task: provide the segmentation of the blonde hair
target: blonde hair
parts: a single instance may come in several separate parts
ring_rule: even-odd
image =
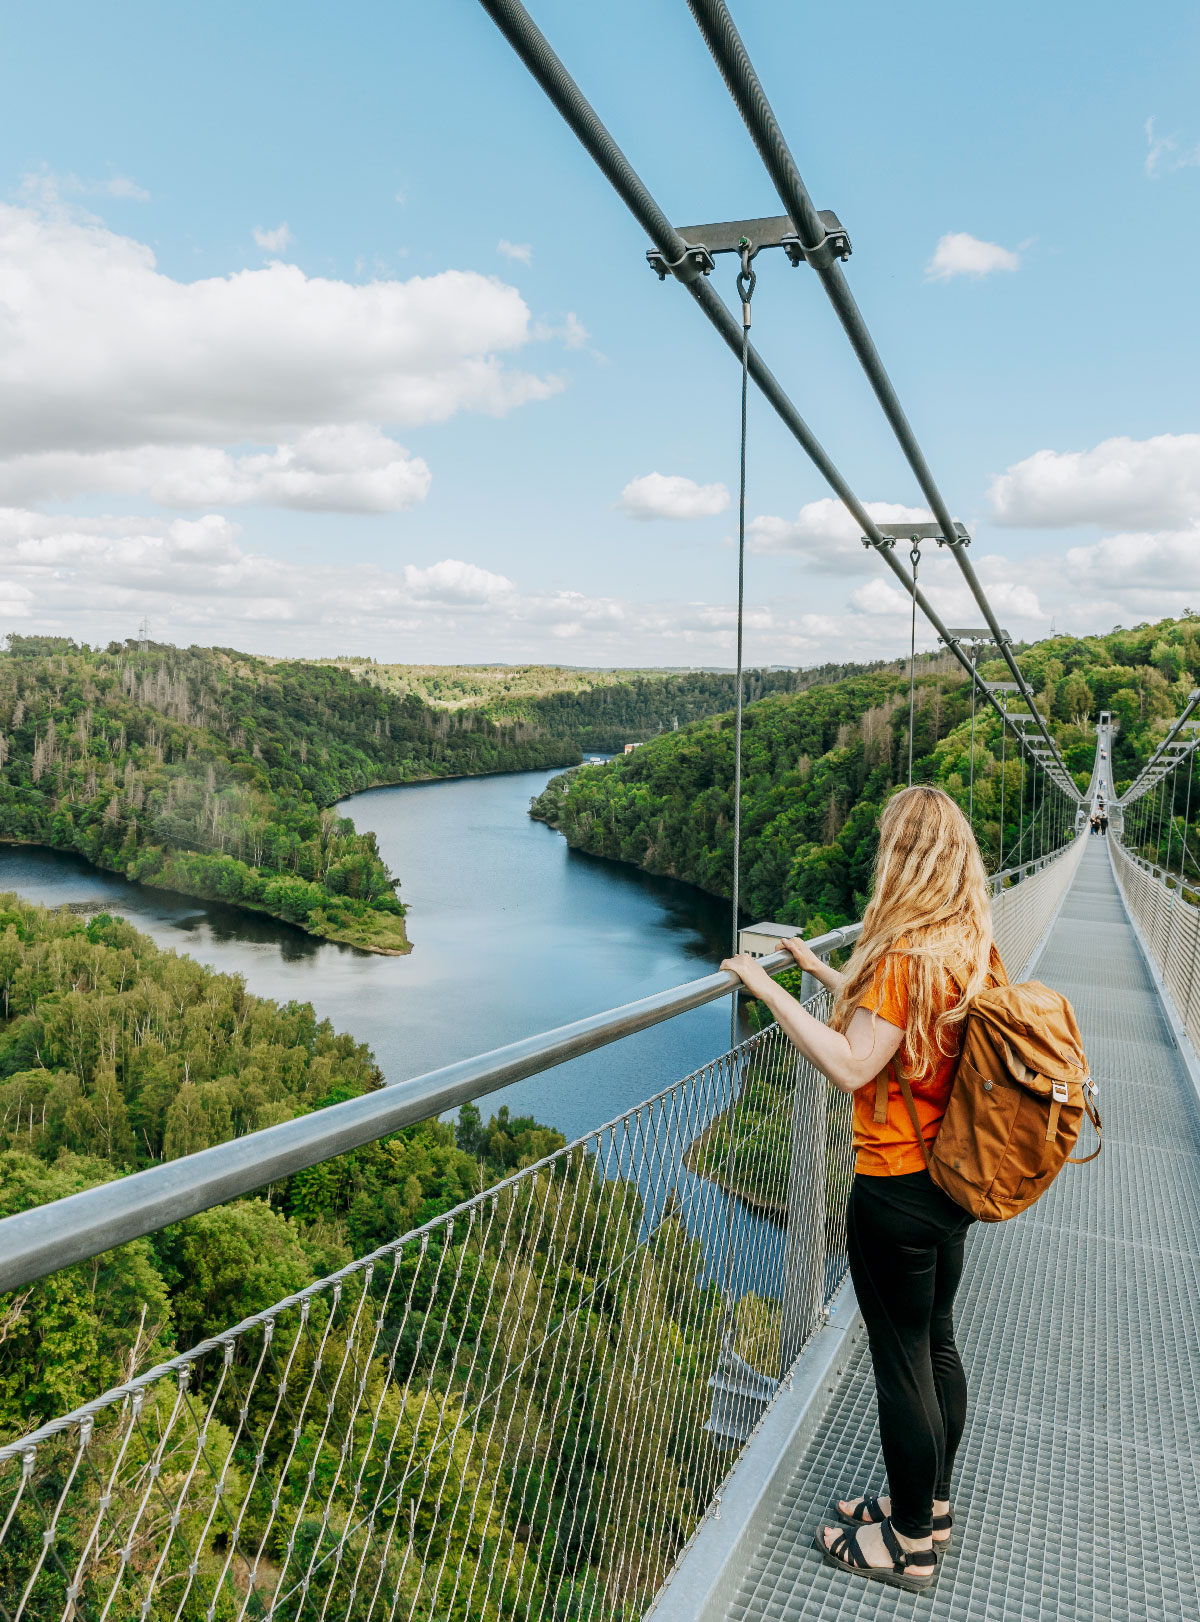
[[[985,986],[990,972],[1004,976],[994,945],[989,889],[983,862],[969,822],[951,796],[935,786],[912,786],[895,794],[881,811],[872,896],[864,914],[862,934],[849,961],[831,1016],[832,1027],[844,1032],[884,958],[893,953],[906,960],[909,995],[908,1025],[902,1051],[907,1080],[928,1079],[940,1060],[957,1052],[970,999]],[[947,1006],[947,977],[955,982],[961,997],[953,1006]]]

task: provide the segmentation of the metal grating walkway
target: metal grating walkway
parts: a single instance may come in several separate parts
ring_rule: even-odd
[[[1028,1620],[1198,1622],[1200,1609],[1200,1111],[1113,879],[1104,843],[1091,842],[1035,973],[1074,1002],[1100,1091],[1106,1149],[1090,1166],[1066,1169],[1048,1195],[1023,1218],[973,1233],[959,1305],[960,1337],[973,1405],[957,1468],[955,1550],[944,1560],[934,1593],[915,1596],[826,1568],[812,1545],[813,1530],[837,1496],[883,1486],[868,1356],[858,1353],[823,1425],[786,1489],[729,1614],[730,1622],[842,1622],[914,1617],[943,1622],[1024,1622]]]

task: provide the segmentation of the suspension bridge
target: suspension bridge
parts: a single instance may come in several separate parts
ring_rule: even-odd
[[[957,1541],[930,1596],[871,1589],[821,1565],[811,1535],[836,1496],[883,1485],[861,1322],[846,1271],[845,1208],[853,1169],[848,1105],[769,1027],[684,1078],[648,1077],[645,1102],[426,1224],[0,1447],[0,1619],[535,1619],[968,1618],[1199,1618],[1197,1553],[1186,1522],[1198,1494],[1197,1257],[1200,1253],[1199,914],[1188,873],[1196,695],[1118,801],[1105,718],[1089,787],[1080,791],[970,561],[968,532],[949,512],[843,273],[851,237],[833,212],[816,210],[723,0],[687,0],[786,211],[778,218],[673,227],[518,0],[480,1],[649,236],[651,269],[688,293],[742,365],[743,544],[746,401],[751,384],[780,418],[912,600],[912,669],[919,609],[1021,761],[1017,838],[992,878],[995,934],[1012,978],[1035,972],[1074,1001],[1101,1090],[1108,1140],[1097,1163],[1068,1170],[1029,1214],[973,1236],[961,1312],[974,1409],[958,1472]],[[0,1221],[0,1291],[17,1292],[113,1248],[734,992],[734,976],[717,974]],[[934,518],[893,528],[877,525],[749,339],[754,257],[771,248],[818,278]],[[979,611],[979,626],[947,627],[919,585],[921,550],[935,544],[952,557]],[[720,254],[736,256],[741,320],[713,285]],[[1087,816],[1103,797],[1111,836],[1092,838]],[[813,943],[826,956],[853,943],[854,926]],[[983,680],[980,652],[1002,660],[1011,681]],[[774,974],[792,963],[778,952],[761,961]]]
[[[0,1448],[0,1618],[297,1618],[761,1618],[1196,1618],[1198,1555],[1181,1519],[1173,1536],[1153,1508],[1193,1502],[1200,1449],[1197,1259],[1200,1253],[1199,912],[1179,870],[1123,842],[1161,776],[1162,755],[1116,800],[1104,730],[1092,781],[1061,844],[993,877],[995,936],[1012,974],[1035,973],[1073,999],[1100,1088],[1107,1143],[1098,1162],[1069,1169],[1023,1218],[973,1233],[960,1306],[972,1409],[955,1491],[959,1548],[943,1559],[932,1596],[899,1595],[828,1571],[810,1541],[836,1495],[883,1486],[869,1366],[847,1268],[844,1217],[852,1170],[849,1107],[770,1027],[611,1121],[446,1214]],[[721,974],[0,1221],[0,1289],[12,1290],[186,1215],[732,991],[732,976]],[[1108,840],[1087,834],[1087,809],[1102,796],[1113,818]],[[852,927],[815,943],[827,955],[856,938]]]

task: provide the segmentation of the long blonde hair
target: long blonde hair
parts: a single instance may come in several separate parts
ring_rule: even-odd
[[[971,827],[955,801],[942,789],[923,785],[906,788],[888,801],[880,816],[872,896],[864,914],[862,934],[849,961],[830,1019],[834,1028],[844,1032],[885,956],[895,953],[907,960],[909,1013],[903,1052],[905,1079],[928,1078],[940,1059],[956,1052],[970,1000],[986,983],[990,972],[1004,974],[994,947],[989,890],[985,870]],[[947,976],[954,981],[961,996],[953,1006],[947,1006]]]

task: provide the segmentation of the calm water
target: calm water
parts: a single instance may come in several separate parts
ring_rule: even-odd
[[[535,772],[373,790],[345,801],[340,809],[377,834],[384,858],[401,879],[413,952],[406,958],[382,958],[312,939],[280,922],[130,884],[67,854],[0,846],[0,886],[45,904],[100,903],[124,915],[161,945],[179,949],[218,969],[243,974],[251,991],[274,998],[311,1001],[320,1014],[371,1045],[388,1080],[400,1080],[705,974],[726,954],[728,907],[685,886],[570,851],[562,836],[527,817],[528,803],[553,773]],[[575,1136],[613,1117],[706,1062],[728,1045],[728,1004],[722,1001],[481,1100],[485,1112],[503,1102]]]

